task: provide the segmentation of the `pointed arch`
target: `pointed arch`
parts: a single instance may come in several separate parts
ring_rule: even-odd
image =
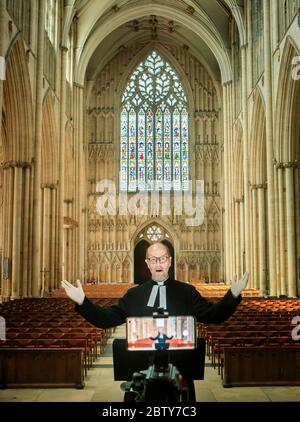
[[[99,272],[99,261],[97,256],[93,252],[93,254],[89,256],[88,263],[89,272],[88,277],[88,281],[90,281],[94,282],[97,280],[98,283],[99,281],[99,276],[98,278]]]
[[[6,60],[6,82],[3,86],[4,107],[5,111],[4,117],[5,121],[4,125],[7,136],[3,137],[2,143],[3,149],[3,157],[4,161],[13,161],[30,162],[33,155],[33,142],[34,138],[33,129],[33,107],[30,80],[24,46],[20,38],[18,38],[10,49],[9,54]],[[19,106],[26,103],[26,106],[21,107]]]
[[[111,280],[117,282],[121,282],[122,268],[120,260],[118,255],[115,255],[112,260],[111,265]]]
[[[220,262],[218,260],[214,259],[211,263],[211,269],[210,274],[211,272],[211,278],[210,282],[219,282],[220,280]]]
[[[244,15],[246,11],[244,7],[242,5],[238,5],[238,2],[235,0],[224,0],[224,1],[230,9],[235,20],[238,28],[240,43],[241,46],[245,45],[247,41],[246,31],[245,24],[245,17]],[[243,11],[244,13],[241,12]]]
[[[123,260],[122,267],[122,281],[126,283],[132,283],[132,261],[129,255],[126,255],[125,259]]]
[[[213,216],[217,214],[218,215],[220,211],[220,210],[215,201],[212,201],[210,204],[208,209],[206,215],[213,215]]]
[[[96,29],[88,39],[88,33],[82,34],[83,38],[80,42],[86,47],[78,54],[75,75],[75,81],[81,84],[83,84],[88,64],[97,46],[111,33],[120,26],[131,20],[139,18],[150,14],[154,14],[160,16],[179,22],[184,28],[188,28],[196,35],[200,37],[211,51],[219,64],[223,84],[232,79],[232,71],[229,57],[221,37],[218,31],[215,27],[212,21],[208,18],[204,12],[199,17],[200,21],[186,14],[184,10],[179,10],[169,5],[155,4],[146,4],[138,5],[133,8],[127,9],[121,9],[118,14],[103,22],[103,25]]]
[[[136,64],[128,80],[121,99],[120,116],[120,189],[124,191],[171,190],[187,190],[189,186],[189,164],[190,124],[188,99],[180,78],[170,62],[166,59],[164,55],[155,48],[148,49],[146,55],[137,64],[135,59],[131,65]],[[141,57],[141,51],[137,56]]]
[[[300,55],[293,41],[290,37],[287,37],[283,50],[283,55],[282,55],[278,81],[278,86],[275,117],[277,116],[275,123],[274,144],[275,156],[278,162],[287,162],[300,157],[299,142],[293,142],[293,138],[292,133],[295,133],[295,125],[297,125],[299,120],[299,81],[292,77],[293,67],[293,58]]]
[[[199,273],[200,271],[199,277],[200,279],[205,280],[208,278],[208,262],[206,258],[202,258],[200,261],[199,266]]]
[[[120,79],[116,88],[116,92],[124,92],[130,77],[136,68],[139,63],[144,59],[154,50],[158,52],[172,67],[176,73],[179,77],[184,90],[186,94],[188,99],[189,111],[192,111],[194,108],[193,100],[194,102],[194,96],[191,85],[184,72],[182,66],[167,48],[159,42],[155,41],[147,43],[143,48],[138,51],[130,61],[127,67],[126,72],[123,73]],[[120,104],[121,100],[119,97],[115,103]]]
[[[111,268],[110,262],[108,258],[107,254],[103,253],[105,254],[101,254],[101,257],[99,261],[98,268],[98,273],[97,278],[99,281],[100,282],[110,282]]]
[[[170,239],[168,239],[174,246],[175,251],[179,245],[179,239],[172,225],[161,219],[156,217],[152,217],[152,218],[146,220],[141,224],[138,226],[134,232],[131,237],[131,248],[134,249],[135,243],[138,239],[139,234],[142,233],[145,228],[153,224],[157,224],[157,225],[162,227],[170,236]]]

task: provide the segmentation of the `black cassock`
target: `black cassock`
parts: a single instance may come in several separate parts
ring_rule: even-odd
[[[168,279],[165,283],[166,289],[167,311],[170,316],[190,315],[195,317],[198,322],[209,323],[221,323],[230,317],[234,312],[242,297],[234,298],[230,289],[221,300],[214,304],[211,303],[201,296],[201,294],[191,285],[172,279]],[[76,311],[80,313],[85,319],[94,325],[101,328],[110,328],[124,323],[127,317],[152,316],[158,306],[159,296],[158,294],[153,308],[147,305],[152,288],[156,283],[151,280],[137,287],[131,289],[119,300],[117,304],[107,308],[103,308],[91,302],[85,297],[83,304],[75,306]]]

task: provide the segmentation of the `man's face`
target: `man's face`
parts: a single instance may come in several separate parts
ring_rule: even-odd
[[[152,279],[155,281],[165,281],[168,277],[169,269],[171,265],[171,258],[168,254],[167,250],[161,245],[157,244],[149,247],[146,260],[145,260],[148,267],[151,273]]]

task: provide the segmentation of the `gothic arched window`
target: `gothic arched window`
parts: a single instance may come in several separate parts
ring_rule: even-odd
[[[153,190],[187,190],[189,186],[189,118],[187,108],[187,99],[178,76],[172,67],[156,51],[152,51],[147,58],[138,64],[131,76],[123,95],[121,104],[120,147],[120,190],[129,192]]]

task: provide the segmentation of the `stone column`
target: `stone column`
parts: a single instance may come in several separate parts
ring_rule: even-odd
[[[295,191],[295,216],[296,238],[296,242],[297,260],[296,265],[297,271],[296,269],[297,275],[297,290],[298,298],[300,295],[300,241],[300,165],[299,161],[296,167],[295,165],[294,181]]]
[[[22,205],[22,168],[20,164],[16,163],[14,167],[14,177],[13,200],[13,214],[12,237],[12,292],[11,299],[16,299],[20,298],[21,282],[21,227]]]
[[[262,295],[266,295],[266,290],[267,286],[266,279],[266,269],[267,271],[266,254],[267,249],[266,246],[266,238],[265,217],[266,219],[265,210],[265,190],[266,186],[262,184],[258,186],[258,227],[259,249],[259,266],[257,276],[259,281],[259,285],[260,291]]]
[[[86,223],[87,195],[86,164],[87,157],[86,156],[86,148],[83,133],[84,127],[83,114],[84,116],[83,97],[83,86],[76,84],[74,87],[74,93],[75,111],[74,116],[78,155],[78,186],[76,187],[78,200],[78,211],[76,215],[78,219],[78,234],[77,238],[76,251],[74,251],[76,258],[76,277],[85,277],[85,271],[87,268],[87,245],[85,237]]]
[[[60,82],[60,130],[59,143],[60,147],[59,152],[59,189],[58,212],[58,240],[59,238],[58,253],[59,264],[58,277],[59,279],[63,279],[65,275],[64,268],[65,263],[64,258],[64,224],[65,206],[64,202],[65,188],[64,178],[65,170],[65,128],[66,116],[65,112],[66,106],[66,74],[67,54],[68,50],[65,46],[61,46],[61,66],[60,73],[61,77]]]
[[[24,188],[24,203],[23,205],[24,209],[22,219],[25,223],[23,227],[23,247],[22,270],[22,292],[21,290],[22,297],[26,297],[31,296],[31,290],[29,289],[30,271],[31,263],[30,256],[30,231],[29,229],[31,224],[30,219],[30,210],[31,194],[30,190],[31,174],[31,168],[29,165],[24,168],[23,172]]]
[[[276,163],[276,161],[274,158],[274,165],[275,163],[274,172],[274,194],[275,216],[275,228],[276,250],[277,252],[280,256],[281,251],[280,242],[279,211],[278,192],[278,175]],[[277,295],[279,295],[281,291],[280,282],[280,261],[281,260],[276,257],[276,272],[278,276],[277,279],[276,290],[277,288]]]
[[[277,167],[278,189],[278,214],[279,236],[279,249],[280,271],[280,294],[285,295],[287,294],[286,275],[286,234],[285,225],[284,204],[285,200],[284,199],[284,170],[281,166]]]
[[[229,96],[228,100],[229,108],[228,118],[229,122],[228,129],[229,151],[229,160],[226,165],[229,166],[229,183],[228,190],[229,188],[230,220],[230,245],[229,243],[230,251],[230,272],[229,276],[231,279],[236,272],[235,265],[235,255],[236,251],[235,238],[235,232],[234,211],[233,192],[234,174],[235,170],[233,166],[233,131],[232,127],[233,117],[233,95],[232,91],[233,89],[231,81],[229,84]]]
[[[244,218],[244,214],[245,216],[244,209],[244,201],[243,197],[240,201],[239,214],[240,212],[240,237],[241,235],[240,244],[240,254],[241,270],[241,274],[242,274],[246,271],[245,262],[245,252],[243,247],[245,243],[245,234],[244,227],[245,229]]]
[[[224,239],[224,209],[225,208],[221,207],[220,218],[220,243],[219,247],[220,251],[220,267],[219,272],[220,278],[222,281],[225,280],[224,263],[224,249],[223,245]],[[197,232],[200,233],[200,232],[201,231]]]
[[[272,58],[271,51],[271,44],[270,40],[271,36],[270,31],[270,0],[264,0],[263,3],[264,25],[264,62],[265,104],[266,126],[266,155],[267,177],[267,193],[268,215],[268,235],[269,257],[269,275],[270,295],[275,296],[277,292],[276,285],[277,285],[276,276],[277,278],[276,269],[275,228],[274,198],[273,149],[273,114],[272,91],[272,81],[271,62]]]
[[[0,29],[1,27],[0,36],[0,57],[3,58],[5,57],[5,38],[6,32],[4,28],[5,28],[7,24],[6,17],[6,0],[0,0]],[[1,115],[2,117],[3,97],[3,81],[0,77],[0,107]],[[0,143],[2,146],[1,137],[1,129],[0,132]],[[1,70],[0,68],[0,73],[2,73]]]
[[[38,40],[37,51],[36,74],[36,87],[35,110],[35,133],[34,156],[34,176],[33,199],[33,223],[32,227],[33,233],[32,276],[32,297],[38,297],[41,292],[41,219],[41,155],[42,133],[42,113],[43,91],[43,73],[44,51],[44,33],[45,11],[45,0],[40,0],[38,4]]]
[[[236,247],[235,262],[235,274],[237,274],[238,278],[241,276],[241,263],[240,259],[241,255],[240,250],[241,243],[240,242],[241,237],[240,234],[240,202],[239,198],[234,200],[235,222],[235,228],[236,226],[235,233],[236,233],[235,240]]]
[[[292,163],[287,163],[285,167],[286,196],[286,215],[287,237],[287,264],[288,278],[288,297],[296,297],[296,284],[297,280],[296,267],[296,249],[295,226],[295,209],[294,186],[294,168]]]
[[[272,26],[272,49],[273,51],[277,49],[279,40],[279,18],[278,5],[278,1],[272,1],[271,4]]]
[[[71,233],[72,231],[72,227],[65,227],[64,230],[64,276],[67,280],[71,281],[72,275],[72,237]],[[72,210],[72,204],[73,200],[71,199],[66,199],[64,200],[65,208],[65,216],[71,218],[72,213],[71,208]]]
[[[209,261],[208,266],[208,277],[210,284],[212,281],[212,273],[211,264]],[[189,281],[190,283],[190,279],[189,277]]]
[[[50,222],[51,208],[51,184],[45,184],[42,186],[43,190],[43,236],[42,243],[43,241],[42,254],[42,270],[43,284],[42,282],[43,289],[43,293],[48,293],[50,284],[50,263],[51,247],[51,243],[50,238],[55,234],[50,232],[51,228]]]
[[[257,189],[256,185],[252,185],[252,205],[251,209],[252,213],[252,248],[253,252],[252,257],[253,268],[252,272],[253,274],[252,287],[256,288],[257,289],[259,285],[258,280],[258,273],[259,275],[258,266],[258,247],[257,220],[256,216],[257,204]]]
[[[3,257],[7,258],[9,262],[9,274],[4,283],[4,296],[3,294],[4,301],[10,300],[12,293],[12,275],[11,271],[12,263],[12,243],[13,211],[14,192],[13,188],[14,180],[14,170],[11,163],[6,163],[4,169],[4,186],[5,190],[4,205],[4,220],[3,243]]]
[[[228,84],[223,84],[223,112],[224,134],[224,203],[225,207],[224,218],[224,235],[225,267],[224,276],[224,281],[227,281],[230,276],[231,267],[230,266],[230,229],[229,206],[229,186],[230,182],[229,175],[229,170],[227,164],[229,161],[229,151],[228,128]]]
[[[248,142],[248,113],[247,80],[248,72],[246,51],[247,45],[241,46],[242,78],[242,104],[243,126],[243,177],[244,203],[243,201],[244,219],[243,217],[244,225],[243,229],[244,237],[244,244],[242,244],[242,248],[245,259],[243,257],[243,265],[245,265],[245,268],[243,268],[243,272],[250,269],[250,235],[249,230],[250,226],[249,203],[249,165]],[[254,273],[252,276],[255,277]]]
[[[52,291],[57,287],[60,287],[56,284],[58,281],[56,278],[56,269],[57,263],[56,259],[57,245],[57,211],[56,213],[57,205],[57,189],[56,185],[53,185],[51,192],[51,227],[50,229],[52,234],[50,239],[51,243],[50,262],[50,274],[49,272],[50,283],[49,290]]]

